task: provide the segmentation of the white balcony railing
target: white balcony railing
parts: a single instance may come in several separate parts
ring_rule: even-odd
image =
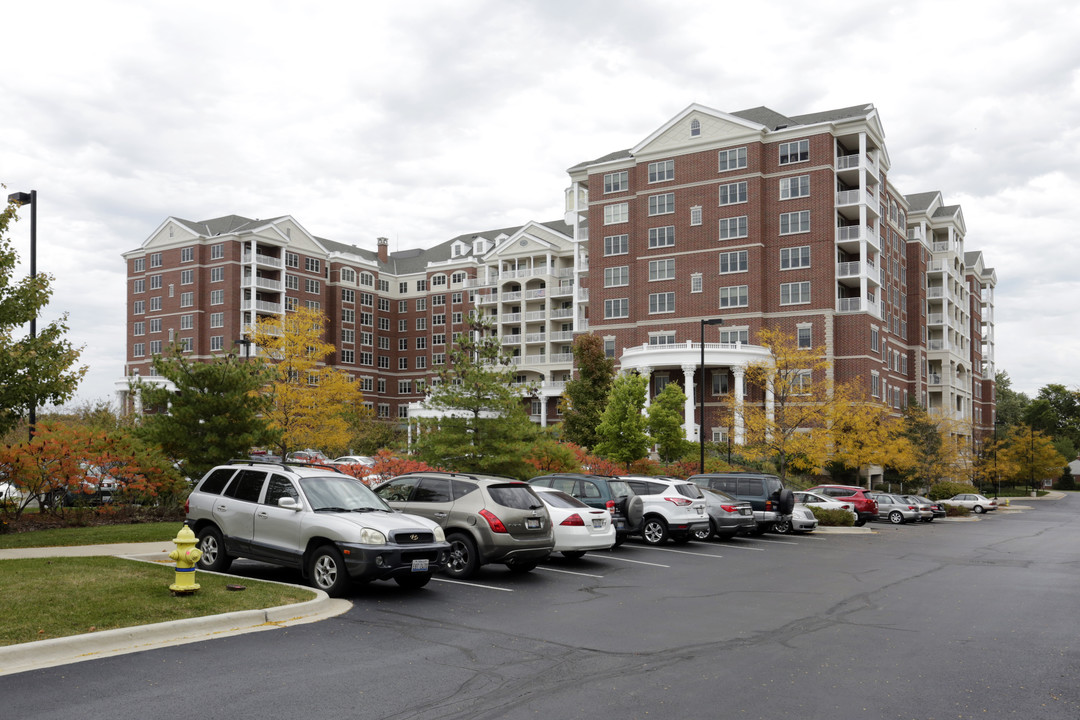
[[[542,311],[533,311],[525,313],[524,319],[527,321],[539,321],[546,320],[547,316],[546,311],[540,310]]]
[[[503,314],[498,316],[498,322],[503,323],[517,323],[521,321],[522,317],[522,313],[509,313],[507,314]]]
[[[547,296],[547,292],[546,288],[537,289],[529,290],[525,292],[525,299],[536,299],[543,298]]]
[[[519,291],[514,291],[512,292],[504,292],[501,296],[502,300],[506,302],[515,301],[521,300],[523,294]]]
[[[573,308],[560,308],[551,310],[550,317],[553,319],[569,318],[573,316]]]
[[[258,312],[262,312],[280,314],[282,311],[282,304],[269,302],[260,300],[255,301],[249,300],[242,300],[242,310],[249,311],[253,309]]]
[[[270,291],[279,292],[283,291],[283,282],[278,280],[273,280],[260,277],[249,277],[243,278],[242,287],[248,288],[255,287],[259,289]]]
[[[525,335],[525,342],[527,343],[546,342],[546,333],[529,333]]]
[[[850,277],[856,277],[860,275],[862,266],[861,261],[851,261],[847,262],[842,262],[837,264],[837,277],[845,278]]]
[[[255,261],[257,265],[270,268],[281,269],[283,266],[282,259],[259,253],[254,253]],[[252,254],[246,251],[243,256],[244,264],[252,262]]]

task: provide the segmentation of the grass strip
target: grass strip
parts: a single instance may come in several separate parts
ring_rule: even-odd
[[[49,529],[24,532],[0,534],[0,549],[18,548],[68,546],[120,543],[149,542],[166,542],[174,539],[184,524],[178,521],[169,522],[139,523]]]
[[[175,596],[168,589],[175,579],[174,567],[109,557],[51,558],[0,560],[0,608],[0,645],[10,645],[92,632],[244,610],[267,608],[314,599],[314,593],[305,589],[247,579],[203,573],[196,573],[196,581],[202,587],[194,594]],[[245,591],[227,591],[225,585],[238,583],[246,587]]]

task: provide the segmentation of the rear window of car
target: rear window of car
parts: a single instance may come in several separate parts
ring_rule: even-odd
[[[588,506],[564,492],[558,491],[554,492],[541,492],[537,493],[546,503],[553,507],[571,509],[575,509],[588,508]]]
[[[714,488],[704,488],[704,490],[710,492],[713,496],[723,500],[738,502],[736,498],[721,490]]]
[[[678,493],[686,497],[695,499],[699,499],[703,497],[703,495],[699,489],[695,485],[687,483],[688,484],[680,484],[675,486]]]
[[[633,495],[635,494],[631,487],[624,481],[613,480],[608,482],[609,488],[613,497],[621,497]]]
[[[204,480],[199,488],[200,492],[217,495],[221,493],[228,481],[236,472],[235,468],[219,468],[212,471]]]
[[[526,485],[494,485],[488,487],[488,493],[496,504],[509,508],[527,510],[536,508],[539,503],[532,490]]]

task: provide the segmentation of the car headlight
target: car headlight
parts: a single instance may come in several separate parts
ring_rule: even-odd
[[[433,533],[434,541],[437,542],[445,542],[445,532],[441,526],[436,526]]]
[[[370,528],[365,528],[360,531],[359,541],[361,544],[374,545],[385,545],[387,541],[385,535],[380,531]]]

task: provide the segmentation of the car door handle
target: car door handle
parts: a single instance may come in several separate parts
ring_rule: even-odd
[[[222,503],[217,505],[217,509],[222,511],[227,509],[227,505]]]
[[[447,517],[447,513],[443,512],[436,512],[432,514],[435,516],[433,517],[443,518]]]
[[[268,518],[268,513],[265,511],[259,511],[257,514],[258,517],[263,518]]]

